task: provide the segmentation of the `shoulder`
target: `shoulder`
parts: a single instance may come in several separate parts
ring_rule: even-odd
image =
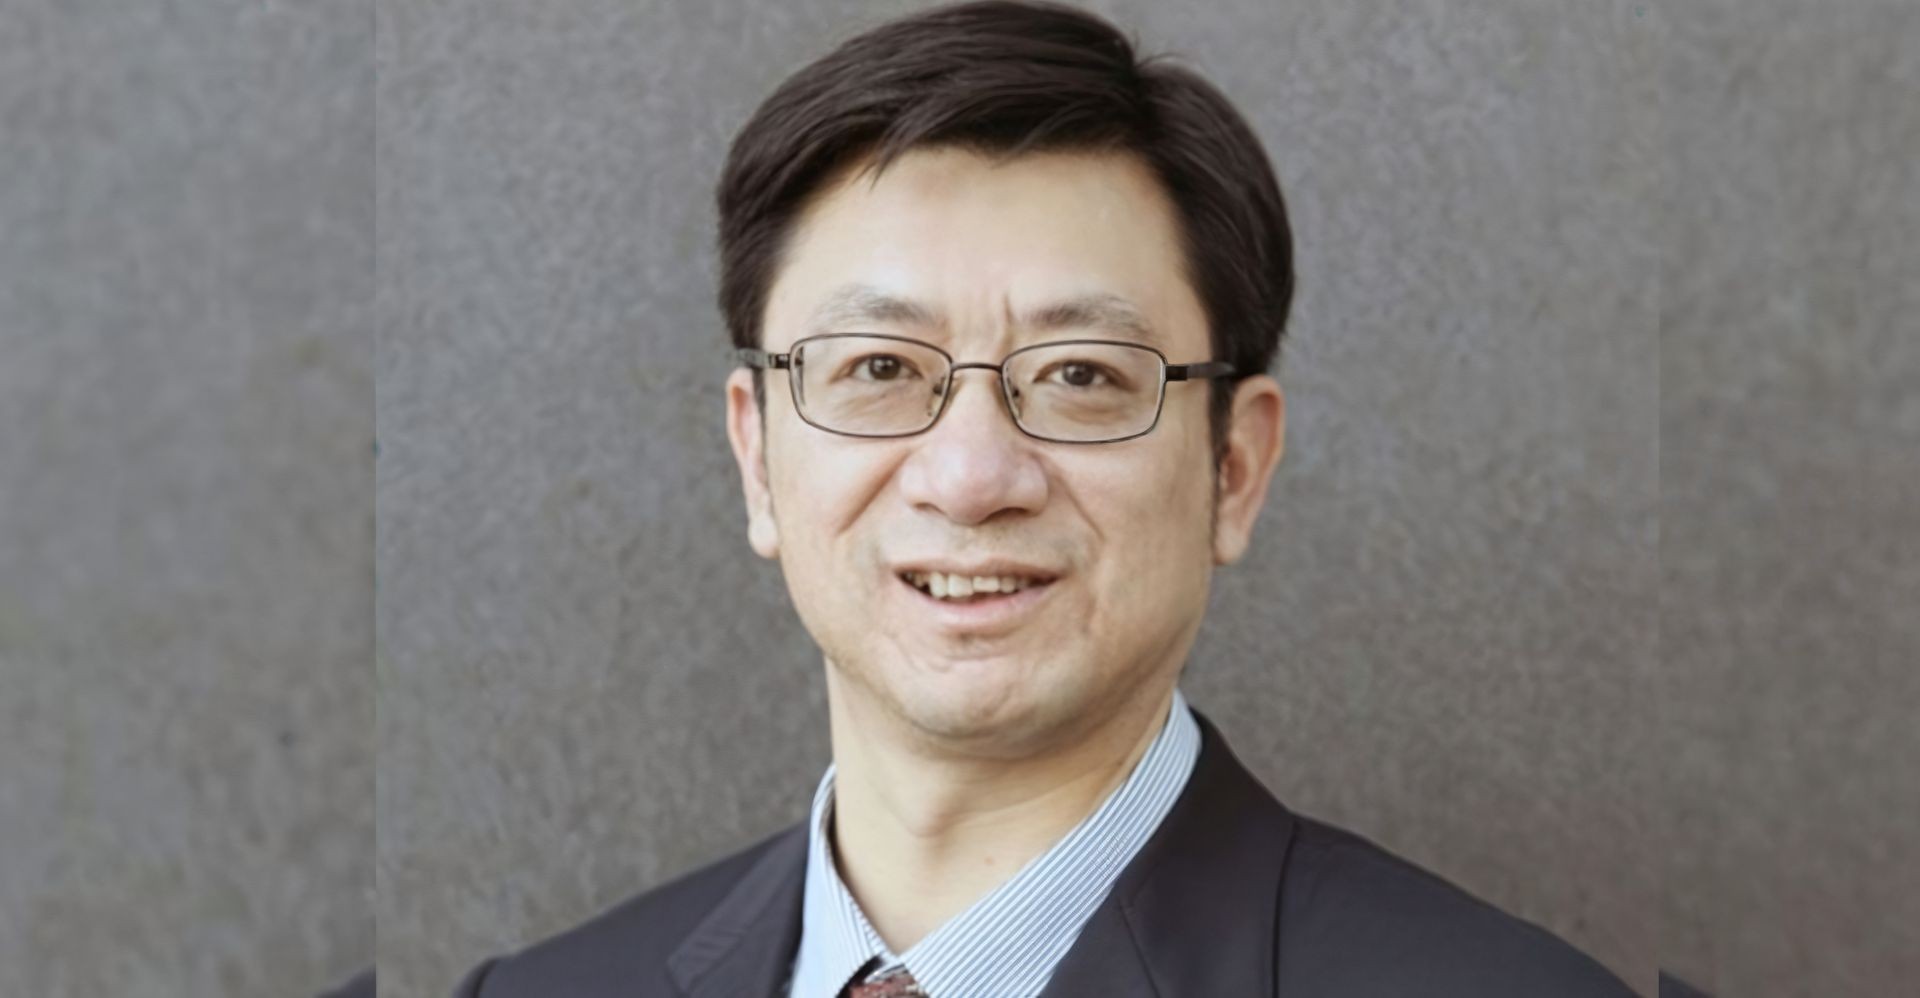
[[[580,996],[667,992],[666,961],[671,952],[765,854],[804,827],[796,824],[750,846],[624,900],[582,922],[509,955],[491,957],[470,970],[455,989],[454,998],[500,998],[560,994]]]
[[[371,968],[366,968],[334,989],[321,994],[318,998],[377,998],[375,971]]]
[[[1615,998],[1635,993],[1599,963],[1540,926],[1507,913],[1462,888],[1355,833],[1296,813],[1297,825],[1282,893],[1280,960],[1283,994],[1292,980],[1309,993],[1457,996],[1553,995],[1580,998]]]

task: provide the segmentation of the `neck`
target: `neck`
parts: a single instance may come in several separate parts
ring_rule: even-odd
[[[1143,690],[1095,727],[1016,758],[947,752],[874,702],[861,687],[839,681],[836,668],[828,664],[828,695],[835,770],[831,839],[837,872],[884,941],[898,954],[1010,878],[1099,807],[1127,778],[1164,726],[1173,691],[1171,683]]]

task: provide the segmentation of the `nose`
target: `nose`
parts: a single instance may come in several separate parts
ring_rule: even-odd
[[[1020,431],[1003,399],[997,371],[982,367],[955,367],[945,408],[935,425],[920,436],[902,471],[901,487],[904,498],[918,508],[935,509],[954,522],[969,525],[981,523],[1009,509],[1035,513],[1045,504],[1048,482],[1032,446],[1039,443]]]
[[[1017,421],[1012,420],[1012,411],[1006,404],[1001,370],[1000,366],[981,363],[955,364],[950,372],[948,392],[953,398],[947,401],[947,410],[956,409],[961,389],[971,373],[973,381],[979,382],[978,390],[968,395],[977,395],[982,405],[1000,413],[1018,431]],[[949,414],[943,413],[940,418],[943,423]],[[943,400],[935,399],[936,406]]]

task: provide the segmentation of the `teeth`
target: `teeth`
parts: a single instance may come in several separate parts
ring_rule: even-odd
[[[937,598],[963,598],[978,593],[1012,593],[1022,590],[1032,584],[1028,579],[1011,576],[961,576],[938,573],[909,572],[905,574],[911,583],[928,591]]]

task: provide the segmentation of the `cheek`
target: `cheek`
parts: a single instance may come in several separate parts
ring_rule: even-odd
[[[1152,524],[1156,576],[1172,584],[1184,585],[1193,581],[1194,573],[1211,564],[1210,514],[1211,490],[1207,467],[1197,461],[1180,458],[1164,469],[1153,511],[1142,512],[1143,522]]]
[[[797,562],[794,569],[807,574],[824,577],[859,567],[838,564],[836,559],[849,556],[840,543],[849,536],[856,533],[889,474],[886,457],[877,450],[809,445],[809,440],[785,440],[790,455],[800,455],[799,459],[783,461],[773,473],[776,508],[780,524],[783,550],[792,551]],[[852,552],[872,557],[875,552]]]
[[[1196,562],[1210,563],[1211,549],[1208,537],[1209,483],[1193,462],[1170,457],[1145,469],[1136,465],[1124,472],[1101,476],[1098,484],[1081,492],[1097,504],[1090,513],[1099,522],[1105,561],[1114,573],[1110,589],[1125,603],[1158,602],[1164,598],[1163,587],[1188,579]]]

